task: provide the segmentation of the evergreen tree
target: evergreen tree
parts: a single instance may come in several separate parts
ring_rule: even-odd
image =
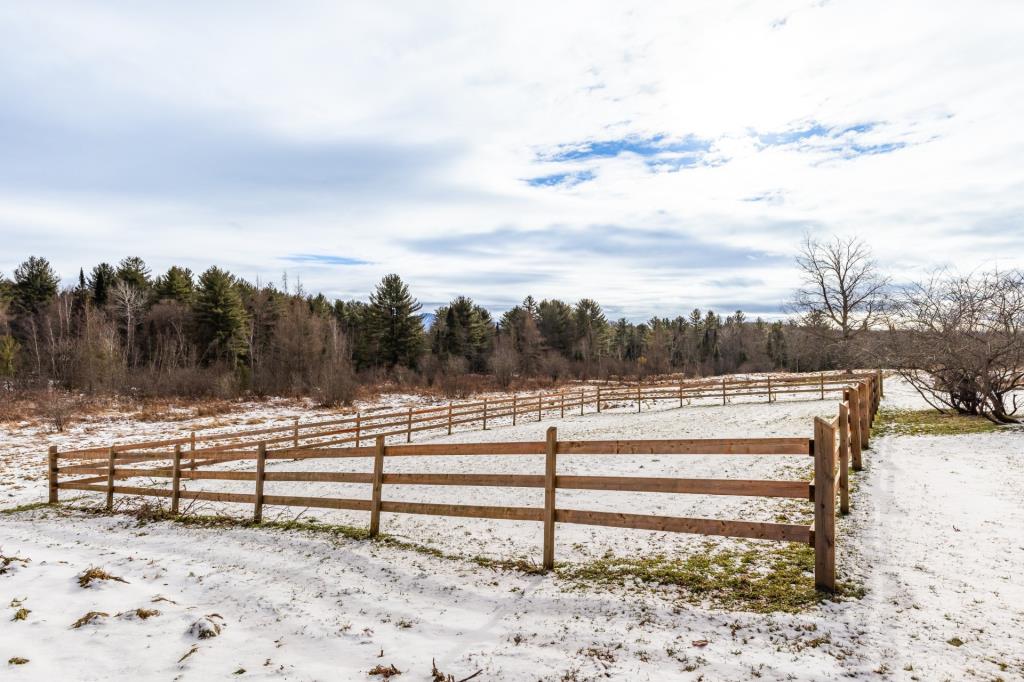
[[[150,285],[150,270],[143,260],[138,257],[126,257],[120,261],[116,273],[117,279],[126,283],[140,291],[144,291],[148,289]]]
[[[448,306],[443,306],[436,311],[434,324],[430,331],[432,353],[443,358],[455,356],[465,358],[472,371],[481,372],[486,369],[487,361],[493,346],[494,326],[490,313],[467,297],[461,296],[452,301]]]
[[[544,345],[549,349],[557,352],[568,358],[572,352],[574,328],[573,323],[573,311],[570,306],[559,300],[544,300],[537,306],[538,326]]]
[[[87,280],[87,284],[91,292],[92,301],[97,307],[102,307],[106,306],[109,300],[110,292],[116,280],[116,272],[110,264],[104,262],[94,267],[91,272]]]
[[[187,304],[192,301],[194,294],[194,276],[190,269],[177,266],[171,266],[165,275],[157,277],[153,283],[154,292],[156,300],[171,300]]]
[[[214,266],[205,271],[200,277],[194,310],[196,322],[196,339],[201,357],[206,363],[222,360],[235,367],[245,354],[248,322],[244,306],[234,278],[231,274]]]
[[[44,258],[31,256],[14,270],[13,310],[18,315],[33,315],[37,313],[56,296],[58,290],[59,278],[48,261]]]
[[[377,353],[376,363],[388,367],[399,365],[415,368],[423,347],[424,335],[421,317],[416,314],[421,308],[421,304],[411,296],[407,286],[397,274],[389,274],[383,278],[370,298],[370,331]]]

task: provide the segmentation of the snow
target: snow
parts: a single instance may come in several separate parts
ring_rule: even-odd
[[[371,680],[368,671],[378,664],[403,670],[400,680],[431,680],[431,661],[458,680],[480,670],[484,680],[591,679],[655,680],[830,679],[1024,679],[1024,442],[1024,432],[1010,431],[964,436],[875,438],[866,454],[866,471],[854,476],[853,513],[837,522],[839,578],[865,585],[864,598],[832,603],[798,614],[732,611],[681,602],[668,587],[573,587],[552,577],[489,569],[463,559],[438,557],[389,545],[307,532],[238,527],[201,528],[166,522],[140,524],[131,516],[97,514],[61,507],[0,514],[0,554],[31,560],[0,576],[0,610],[17,600],[32,612],[21,622],[0,614],[0,668],[4,680],[195,679]],[[603,412],[430,438],[432,442],[541,440],[548,424],[557,426],[560,438],[810,436],[813,415],[833,416],[835,401],[786,401],[697,406],[645,405],[641,415],[629,404]],[[381,531],[461,557],[540,558],[540,524],[384,514]],[[807,457],[714,457],[560,457],[559,473],[794,479],[810,475]],[[742,498],[559,491],[559,507],[772,521],[780,509],[803,522],[810,504]],[[556,559],[576,563],[604,555],[637,556],[700,552],[706,537],[559,524]],[[4,433],[0,493],[3,507],[45,499],[42,433],[32,426]],[[388,471],[540,473],[541,457],[420,457],[387,462]],[[540,491],[491,489],[421,488],[385,487],[385,499],[539,506]],[[65,448],[86,430],[96,444],[112,437],[179,433],[188,423],[136,425],[113,419],[60,435]],[[267,483],[267,493],[368,497],[368,485]],[[368,470],[368,461],[270,462],[277,470]],[[885,404],[915,408],[923,405],[911,388],[890,379]],[[301,518],[366,526],[366,513],[309,510]],[[81,589],[76,577],[93,565],[124,579]],[[257,406],[236,419],[287,417],[291,406]],[[219,636],[200,640],[190,629],[202,619],[221,625]],[[203,504],[203,513],[251,514],[244,505]],[[210,489],[251,492],[249,483],[205,482]],[[73,630],[71,624],[91,610],[110,615]],[[302,510],[268,507],[264,516],[291,519]],[[123,615],[141,607],[161,612],[144,620]],[[715,546],[776,546],[715,538]],[[6,665],[15,656],[30,659],[25,665]]]

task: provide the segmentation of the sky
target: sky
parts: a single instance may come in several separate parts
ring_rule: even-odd
[[[776,317],[800,280],[792,259],[804,234],[857,236],[871,244],[881,266],[902,282],[941,266],[967,270],[1024,266],[1024,2],[917,0],[642,2],[189,2],[58,2],[0,3],[0,272],[8,275],[29,255],[46,256],[68,284],[97,263],[141,255],[157,273],[176,263],[199,272],[216,263],[251,281],[288,282],[334,298],[363,299],[384,274],[398,272],[427,311],[461,293],[499,313],[526,297],[599,300],[609,317],[676,316],[697,307]]]

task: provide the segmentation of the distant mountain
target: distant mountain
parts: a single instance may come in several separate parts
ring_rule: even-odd
[[[436,314],[427,312],[429,313],[422,313],[420,316],[424,329],[429,331],[433,324],[436,318]]]

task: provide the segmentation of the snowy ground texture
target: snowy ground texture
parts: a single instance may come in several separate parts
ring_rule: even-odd
[[[0,514],[0,568],[0,678],[14,680],[183,679],[380,680],[368,673],[377,665],[402,671],[398,681],[431,680],[431,664],[460,680],[482,669],[476,680],[664,680],[825,679],[1024,680],[1024,431],[998,433],[933,437],[888,436],[875,439],[855,483],[852,515],[838,520],[839,577],[866,587],[864,598],[822,605],[800,614],[760,614],[688,605],[666,588],[575,588],[553,577],[484,568],[472,562],[323,534],[256,528],[198,528],[165,521],[143,525],[125,514],[101,515],[61,506]],[[542,440],[545,427],[554,423],[561,438],[810,436],[813,415],[833,416],[834,400],[676,407],[627,405],[598,414],[463,432],[433,441]],[[51,439],[63,447],[134,435],[171,434],[194,427],[187,422],[150,425],[115,421],[78,426],[57,438],[28,426],[0,432],[0,509],[45,499],[42,455]],[[384,514],[382,531],[453,555],[540,560],[540,524]],[[809,476],[808,458],[679,457],[593,458],[561,459],[559,473],[794,479]],[[781,512],[802,523],[811,506],[742,498],[559,491],[559,507],[771,521]],[[577,564],[610,554],[626,557],[699,552],[708,538],[639,531],[559,525],[556,560]],[[385,499],[540,505],[539,490],[429,488],[385,489]],[[391,471],[542,473],[542,458],[433,458],[387,465]],[[273,483],[266,493],[368,497],[367,486]],[[363,470],[367,463],[274,462],[278,470]],[[309,511],[301,518],[365,526],[366,513]],[[890,379],[886,405],[920,407],[912,392]],[[93,565],[121,578],[79,587],[78,576]],[[203,482],[210,489],[250,492],[247,482]],[[200,513],[249,513],[240,506],[203,505]],[[287,416],[283,408],[263,406],[245,418]],[[302,510],[267,508],[266,517],[292,519]],[[199,639],[193,626],[200,621],[221,634]],[[91,611],[105,614],[75,629],[71,624]],[[95,504],[98,495],[85,494],[71,505]],[[141,619],[137,609],[160,612]]]

